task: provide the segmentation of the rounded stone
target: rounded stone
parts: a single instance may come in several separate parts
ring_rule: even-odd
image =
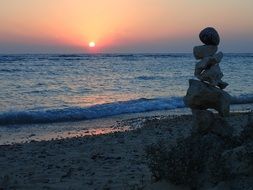
[[[215,29],[211,27],[208,27],[204,29],[200,32],[199,37],[202,42],[207,45],[215,45],[215,46],[219,45],[220,41],[220,38],[218,33]]]

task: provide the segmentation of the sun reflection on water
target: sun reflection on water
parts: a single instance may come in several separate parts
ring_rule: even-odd
[[[109,93],[105,94],[102,94],[86,96],[78,96],[64,97],[64,100],[62,100],[68,104],[74,105],[82,107],[87,107],[95,105],[104,104],[115,102],[125,101],[137,99],[138,98],[138,94],[132,94],[128,93],[122,94],[116,94]]]

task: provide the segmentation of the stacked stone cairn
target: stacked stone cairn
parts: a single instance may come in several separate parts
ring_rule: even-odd
[[[194,55],[197,60],[201,60],[195,65],[195,72],[194,74],[199,80],[208,82],[211,86],[217,86],[221,89],[225,89],[228,84],[222,81],[223,74],[220,69],[219,64],[221,61],[223,57],[223,53],[221,52],[216,53],[218,49],[218,47],[220,40],[218,32],[213,28],[209,27],[201,31],[199,35],[200,40],[206,45],[200,46],[198,46],[194,47],[193,51]]]
[[[148,152],[148,158],[152,161],[150,165],[151,170],[155,177],[162,179],[166,179],[176,185],[183,185],[195,189],[224,190],[224,189],[253,190],[253,112],[249,113],[247,126],[235,126],[243,128],[240,134],[233,127],[225,117],[229,114],[230,96],[224,89],[228,84],[221,80],[223,75],[220,69],[219,64],[223,56],[221,52],[216,53],[220,39],[218,33],[214,28],[208,27],[200,32],[199,38],[205,45],[193,47],[194,55],[198,61],[195,67],[195,75],[198,80],[189,79],[189,87],[186,95],[184,99],[185,104],[192,109],[193,117],[192,133],[184,139],[180,139],[173,148],[167,148],[167,143],[163,144],[159,143],[150,148]],[[214,114],[209,108],[217,110],[219,114]]]
[[[195,71],[194,76],[200,80],[190,79],[189,82],[189,87],[186,95],[184,99],[185,104],[192,109],[193,114],[195,123],[194,122],[195,128],[204,130],[211,127],[214,120],[217,120],[212,112],[208,110],[209,108],[214,109],[218,112],[221,119],[224,117],[229,115],[230,104],[231,100],[231,96],[226,92],[224,90],[229,84],[221,80],[223,76],[219,64],[224,56],[222,52],[217,52],[220,39],[218,32],[212,27],[207,27],[200,32],[199,37],[201,41],[204,45],[194,47],[193,52],[194,56],[198,61],[195,66]]]
[[[253,142],[252,140],[253,136],[252,113],[250,113],[247,126],[243,128],[242,132],[239,136],[235,136],[233,127],[227,121],[225,117],[229,115],[229,109],[231,100],[231,96],[223,90],[229,85],[221,80],[223,76],[219,65],[223,56],[222,52],[217,52],[220,39],[218,32],[213,27],[208,27],[200,32],[199,37],[201,41],[204,45],[193,47],[194,56],[198,61],[195,66],[195,72],[194,74],[197,79],[190,79],[187,93],[184,99],[185,104],[192,109],[193,119],[192,134],[181,141],[166,154],[168,157],[166,161],[167,178],[176,184],[185,184],[189,186],[193,189],[214,189],[218,190],[225,189],[253,189]],[[218,114],[214,114],[209,108],[217,110]],[[208,188],[209,185],[214,188]]]

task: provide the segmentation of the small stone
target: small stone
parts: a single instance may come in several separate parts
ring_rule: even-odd
[[[210,62],[211,65],[213,65],[217,63],[220,63],[223,57],[223,53],[222,52],[218,52],[218,53],[211,57],[210,58],[209,62]]]
[[[210,108],[212,108],[219,112],[220,116],[227,116],[229,113],[231,98],[231,96],[226,92],[218,88],[212,86],[206,83],[196,80],[190,79],[189,82],[189,88],[188,88],[186,96],[184,98],[184,104],[192,109],[197,109],[204,110]]]
[[[193,52],[194,56],[197,60],[202,59],[206,57],[208,57],[212,56],[217,52],[218,48],[217,46],[209,45],[204,45],[200,46],[196,46],[193,48]]]
[[[223,56],[223,54],[224,53],[220,52],[218,53],[213,56],[203,58],[202,60],[196,63],[195,67],[195,71],[194,75],[201,80],[201,74],[205,69],[209,69],[212,66],[216,64],[220,63],[221,60]]]
[[[209,82],[211,86],[217,86],[221,80],[222,76],[223,78],[223,73],[222,73],[218,63],[214,65],[210,67],[212,68],[205,70],[202,74],[201,72],[199,79],[200,77],[200,80]]]
[[[219,45],[220,41],[220,38],[218,32],[212,27],[208,27],[204,29],[200,32],[199,37],[202,42],[206,45],[217,45],[215,46]]]

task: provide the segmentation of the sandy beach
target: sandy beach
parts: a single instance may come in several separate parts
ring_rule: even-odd
[[[102,135],[94,136],[76,137],[57,140],[45,141],[33,141],[29,143],[9,145],[0,145],[0,189],[152,189],[153,180],[152,175],[148,168],[145,153],[145,147],[159,141],[166,140],[171,146],[175,144],[178,139],[186,137],[190,134],[192,125],[192,115],[183,115],[181,116],[169,116],[163,117],[155,116],[142,119],[142,127],[132,131],[118,132]],[[227,119],[228,123],[235,128],[235,135],[240,132],[242,126],[246,125],[247,121],[247,113],[233,113]],[[133,120],[129,119],[125,124],[134,124]]]

